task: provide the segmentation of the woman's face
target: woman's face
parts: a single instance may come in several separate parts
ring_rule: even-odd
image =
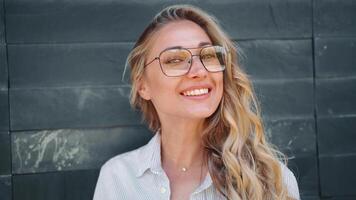
[[[146,67],[143,77],[139,84],[139,93],[141,97],[147,100],[151,100],[158,114],[161,121],[165,119],[204,119],[212,115],[217,108],[221,100],[223,91],[223,72],[217,72],[213,73],[209,72],[205,69],[198,56],[194,56],[190,70],[187,74],[177,77],[168,77],[162,73],[158,59],[154,61]],[[159,56],[162,51],[168,48],[174,47],[193,48],[201,47],[213,44],[209,37],[201,27],[193,22],[186,20],[172,22],[166,25],[154,34],[147,59],[148,62]],[[199,54],[199,49],[190,49],[193,55]],[[203,93],[207,91],[209,93]]]

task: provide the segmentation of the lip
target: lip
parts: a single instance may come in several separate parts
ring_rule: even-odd
[[[202,84],[204,85],[197,85],[185,88],[185,89],[180,92],[180,95],[185,98],[192,99],[196,99],[196,100],[208,98],[206,97],[210,96],[211,92],[213,89],[213,87],[212,86],[207,84]],[[193,90],[198,89],[203,89],[206,88],[208,89],[208,93],[202,95],[192,96],[186,96],[183,94],[184,92]]]

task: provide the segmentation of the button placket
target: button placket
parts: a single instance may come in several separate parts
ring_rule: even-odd
[[[169,181],[167,176],[166,176],[164,172],[163,172],[158,175],[159,181],[159,187],[158,189],[161,196],[161,199],[167,200],[171,199],[170,198]]]
[[[164,186],[161,186],[160,191],[161,194],[165,194],[167,190]]]
[[[170,198],[169,199],[170,195],[169,188],[163,184],[161,184],[161,187],[160,185],[159,190],[161,197],[160,199],[165,200],[169,200]]]

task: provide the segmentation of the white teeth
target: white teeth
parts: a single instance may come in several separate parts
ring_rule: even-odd
[[[207,94],[209,90],[206,88],[202,89],[198,89],[187,91],[186,91],[182,94],[185,96],[196,96],[200,95]]]

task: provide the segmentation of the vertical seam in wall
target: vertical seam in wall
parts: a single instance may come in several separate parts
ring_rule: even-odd
[[[5,44],[6,60],[7,76],[7,82],[8,98],[8,120],[9,118],[8,129],[10,133],[10,103],[9,99],[10,89],[9,91],[10,86],[10,82],[9,71],[10,71],[9,67],[8,50],[7,40],[6,27],[6,17],[5,4],[5,0],[3,0],[3,3],[4,17],[3,21],[4,25],[4,34]]]
[[[314,118],[315,122],[314,124],[316,140],[315,139],[316,151],[316,158],[317,170],[318,192],[318,196],[321,197],[321,190],[320,171],[319,152],[318,142],[319,136],[318,131],[318,127],[317,104],[317,97],[316,92],[317,94],[316,81],[316,75],[315,56],[315,41],[314,22],[315,22],[314,17],[315,13],[314,12],[315,8],[316,0],[311,0],[312,6],[311,12],[312,20],[312,46],[312,52],[313,72],[313,94],[314,114]]]
[[[4,34],[6,58],[7,76],[7,84],[8,96],[7,94],[8,102],[8,127],[10,144],[10,167],[11,185],[11,199],[14,199],[14,189],[13,184],[12,165],[12,137],[11,128],[10,123],[11,125],[10,110],[10,71],[9,62],[7,37],[6,26],[6,5],[5,1],[7,0],[3,0],[3,5],[4,16],[3,20],[4,26]]]

